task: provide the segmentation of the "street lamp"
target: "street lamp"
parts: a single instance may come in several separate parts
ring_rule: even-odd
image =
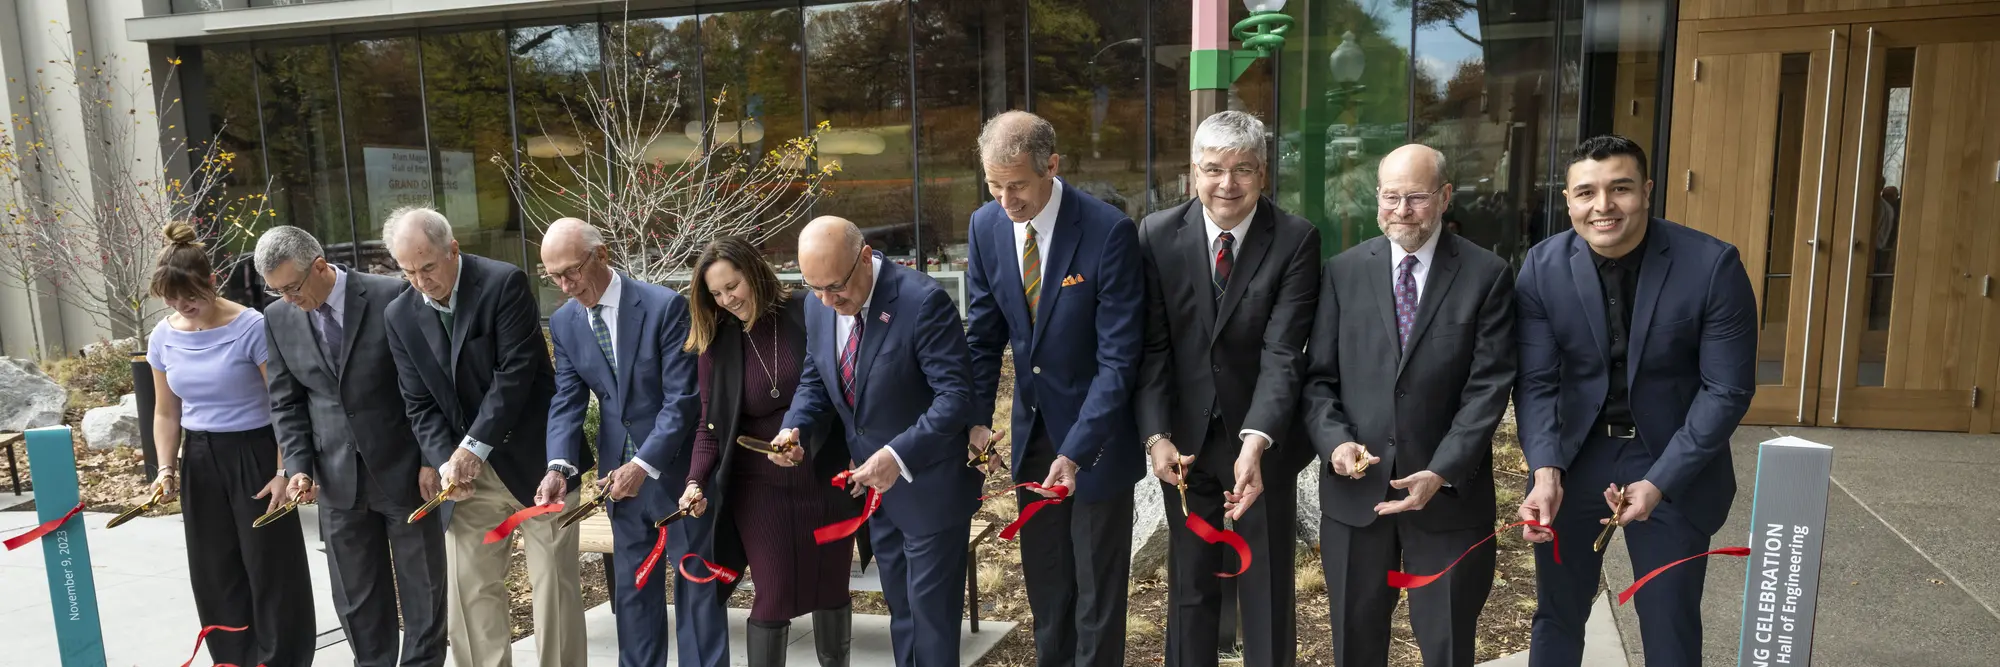
[[[1353,31],[1345,31],[1342,36],[1342,41],[1328,58],[1329,68],[1334,86],[1326,93],[1328,105],[1335,109],[1337,115],[1341,114],[1352,100],[1364,87],[1359,83],[1365,71],[1365,55]]]
[[[1283,46],[1285,33],[1293,23],[1293,18],[1281,12],[1288,0],[1243,0],[1251,15],[1235,25],[1231,34],[1246,48],[1233,50],[1212,49],[1195,51],[1191,55],[1190,90],[1225,90],[1258,59],[1272,56]]]

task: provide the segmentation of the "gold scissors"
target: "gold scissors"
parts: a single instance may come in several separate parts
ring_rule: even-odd
[[[687,509],[682,509],[666,516],[655,522],[655,528],[663,528],[668,524],[692,515]]]
[[[1358,475],[1364,473],[1367,468],[1371,465],[1370,461],[1371,455],[1363,444],[1356,460],[1351,467],[1351,472]]]
[[[1186,465],[1176,460],[1172,465],[1179,478],[1177,486],[1180,497],[1180,503],[1184,516],[1188,515],[1187,496],[1187,484],[1186,480],[1187,476],[1187,472]]]
[[[455,489],[454,483],[446,482],[436,496],[421,506],[409,516],[408,523],[415,523],[442,504]]]
[[[145,513],[164,500],[165,494],[164,488],[156,486],[153,495],[144,503],[127,510],[116,517],[107,524],[106,528],[115,528]]]
[[[256,519],[252,524],[253,528],[261,528],[294,511],[299,505],[303,495],[298,495]]]
[[[594,498],[581,504],[565,513],[559,518],[559,527],[565,529],[571,527],[601,508],[609,501],[608,493],[601,492]]]
[[[739,436],[735,441],[737,445],[753,451],[769,455],[784,456],[798,446],[792,443],[776,444],[746,436]]]
[[[1608,541],[1617,528],[1621,525],[1619,517],[1628,504],[1623,487],[1617,489],[1619,493],[1618,499],[1613,508],[1610,520],[1604,527],[1594,543],[1594,550],[1601,553],[1608,545]]]
[[[985,446],[974,456],[967,460],[967,467],[977,469],[990,463],[997,463],[997,470],[1008,470],[1005,461],[996,459],[998,441],[1005,435],[1005,429],[1001,430],[992,432]]]

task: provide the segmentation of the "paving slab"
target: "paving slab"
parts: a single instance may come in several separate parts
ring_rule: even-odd
[[[1582,664],[1591,667],[1627,667],[1627,657],[1611,607],[1608,594],[1600,594],[1593,603],[1590,616],[1585,627],[1585,645]],[[1529,651],[1522,651],[1496,660],[1480,663],[1478,667],[1528,667]]]
[[[1789,434],[1835,447],[1813,660],[1816,667],[1989,667],[2000,652],[2000,621],[1973,591],[1952,582],[1974,576],[1978,569],[1937,555],[1958,553],[1953,546],[1927,547],[1922,541],[1947,530],[1914,526],[1939,520],[1923,513],[1924,497],[1977,499],[1986,497],[1992,476],[1958,473],[2000,463],[2000,446],[1992,436],[1743,426],[1734,435],[1731,442],[1739,489],[1728,520],[1713,542],[1713,548],[1747,544],[1758,443]],[[1711,558],[1703,599],[1704,665],[1718,667],[1736,665],[1746,567],[1744,558]],[[1644,666],[1636,612],[1629,605],[1615,608],[1631,666]],[[1967,553],[2000,547],[2000,532],[1988,527],[1945,535]],[[1628,558],[1606,558],[1606,586],[1620,590],[1634,579]],[[1622,532],[1607,551],[1624,552]],[[1877,476],[1885,467],[1892,476]],[[1964,505],[1954,511],[1971,514]]]
[[[881,615],[858,614],[853,618],[850,664],[856,667],[892,667],[894,662],[889,631],[890,617]],[[586,612],[588,667],[617,667],[617,652],[615,621],[608,602]],[[980,633],[973,633],[962,621],[960,658],[962,667],[973,665],[994,648],[1016,625],[1011,622],[982,621]],[[787,665],[809,666],[818,664],[809,616],[792,621],[786,658]],[[745,640],[748,610],[729,609],[730,664],[748,665]],[[513,656],[516,665],[534,665],[537,658],[535,640],[531,635],[514,643]],[[351,659],[348,647],[343,644],[322,649],[316,656],[316,662],[340,664],[333,659]],[[670,644],[668,664],[678,664],[678,649]]]

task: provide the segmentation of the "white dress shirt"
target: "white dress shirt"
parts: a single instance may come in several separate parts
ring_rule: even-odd
[[[872,284],[869,296],[865,299],[857,315],[852,316],[836,314],[837,328],[836,326],[835,368],[839,367],[839,357],[846,348],[857,319],[868,316],[875,291],[879,288],[879,278],[885,259],[880,257],[870,257]],[[913,482],[913,476],[895,449],[884,446],[896,460],[903,479],[907,482]],[[840,388],[840,380],[836,377],[835,386]],[[858,357],[855,361],[858,372],[859,361]],[[834,400],[846,400],[837,395]],[[861,353],[857,345],[856,356]],[[886,324],[879,321],[875,324]],[[856,383],[862,379],[857,377]]]
[[[1254,206],[1250,213],[1232,229],[1225,230],[1218,225],[1206,207],[1201,207],[1207,242],[1206,246],[1208,251],[1206,257],[1211,273],[1211,280],[1215,279],[1215,256],[1221,247],[1220,235],[1226,231],[1232,235],[1231,248],[1231,259],[1233,263],[1243,245],[1261,204]],[[1273,438],[1260,430],[1245,428],[1239,431],[1239,441],[1246,440],[1249,435],[1256,435],[1264,439],[1266,450],[1274,444]]]
[[[1392,289],[1400,272],[1400,266],[1405,256],[1416,255],[1417,263],[1411,268],[1411,274],[1416,286],[1418,301],[1420,305],[1429,269],[1432,264],[1438,240],[1442,230],[1434,232],[1414,253],[1407,251],[1393,241],[1388,242],[1392,250],[1389,270]]]
[[[612,271],[610,281],[598,301],[600,307],[597,315],[610,335],[613,357],[618,357],[617,340],[618,305],[622,294],[622,279],[616,271]],[[551,467],[561,467],[566,476],[574,476],[578,470],[565,459],[555,459],[550,462]],[[636,456],[631,460],[644,469],[650,478],[657,479],[661,473],[658,469]],[[585,324],[589,325],[592,317],[591,308],[584,308]],[[594,332],[589,347],[596,348]],[[602,401],[606,398],[600,395],[598,400]]]
[[[1028,225],[1034,225],[1039,258],[1039,274],[1045,277],[1047,265],[1047,253],[1053,237],[1064,190],[1064,184],[1060,178],[1055,178],[1050,200],[1030,221],[1012,223],[1016,251],[1017,269],[1023,270],[1020,263],[1024,260]]]

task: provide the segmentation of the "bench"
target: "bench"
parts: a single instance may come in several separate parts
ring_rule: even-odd
[[[22,496],[18,464],[15,452],[15,446],[24,441],[24,433],[0,433],[0,447],[5,447],[12,493],[17,496]]]
[[[998,526],[989,522],[974,520],[971,525],[967,547],[966,582],[967,602],[966,606],[971,632],[978,632],[980,603],[978,584],[978,544],[995,532]],[[598,512],[578,523],[580,552],[605,554],[607,558],[604,569],[607,589],[613,589],[612,569],[608,560],[613,548],[613,538],[608,516],[602,512]],[[879,590],[879,586],[875,589],[851,589],[856,590]]]

